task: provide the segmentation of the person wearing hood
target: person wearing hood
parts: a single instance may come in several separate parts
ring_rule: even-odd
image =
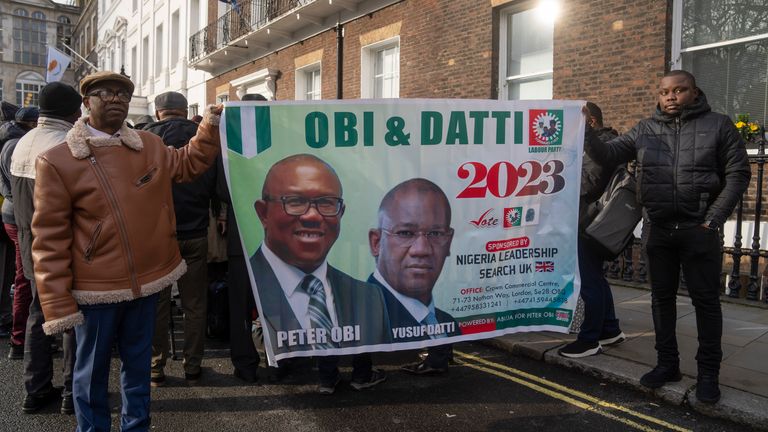
[[[11,134],[14,138],[7,140],[0,151],[0,192],[4,199],[0,211],[7,237],[3,236],[4,250],[6,257],[2,281],[2,310],[5,311],[6,298],[10,296],[10,286],[12,281],[14,288],[14,293],[12,303],[12,326],[10,334],[10,346],[8,358],[14,360],[24,359],[25,332],[31,300],[31,295],[29,282],[24,276],[18,244],[17,230],[13,210],[13,202],[10,185],[10,170],[11,156],[20,138],[36,127],[38,123],[39,112],[36,107],[17,109],[14,120]],[[14,271],[12,276],[10,271],[11,267]],[[16,259],[11,261],[11,256]]]
[[[656,338],[657,364],[654,369],[642,376],[640,382],[648,388],[658,388],[667,383],[681,380],[677,342],[675,333],[677,318],[676,301],[681,265],[696,314],[699,345],[696,357],[698,368],[696,396],[700,402],[715,403],[720,399],[719,373],[722,356],[722,311],[720,303],[720,276],[722,265],[719,231],[748,187],[751,175],[745,145],[729,116],[712,112],[703,91],[696,86],[695,76],[686,71],[674,70],[665,74],[659,85],[656,111],[651,118],[642,120],[626,134],[604,143],[588,124],[585,133],[585,152],[599,164],[617,164],[637,159],[638,202],[645,208],[650,224],[649,240],[646,246],[651,277],[652,311]],[[585,106],[582,110],[586,118],[590,113]]]
[[[25,135],[29,131],[36,127],[39,115],[39,110],[35,107],[26,107],[18,110],[15,114],[14,119],[4,124],[0,125],[0,147],[8,141],[12,139],[18,139]]]
[[[19,359],[23,357],[23,336],[19,335],[24,331],[13,325],[14,318],[13,305],[16,301],[11,299],[10,288],[13,283],[16,271],[14,261],[14,242],[0,229],[0,335],[6,337],[11,336],[9,358],[14,359]],[[26,107],[17,110],[14,115],[14,119],[0,125],[0,148],[5,147],[8,142],[16,142],[28,132],[37,126],[39,112],[36,107]],[[20,295],[21,300],[26,296]]]
[[[19,107],[11,103],[4,101],[0,101],[0,124],[3,124],[12,120],[14,120],[16,112],[19,110]]]

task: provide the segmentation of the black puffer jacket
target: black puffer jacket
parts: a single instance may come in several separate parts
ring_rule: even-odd
[[[593,131],[588,130],[584,148],[592,158],[600,163],[615,164],[637,159],[638,200],[646,209],[651,223],[690,227],[710,221],[722,225],[730,214],[749,184],[751,174],[744,143],[728,116],[712,112],[702,91],[694,103],[684,108],[679,116],[671,116],[661,111],[658,106],[652,118],[642,120],[628,133],[603,144]]]
[[[597,163],[585,153],[583,156],[580,192],[579,209],[579,230],[582,232],[595,216],[588,214],[589,205],[598,200],[602,195],[617,165],[602,165]],[[611,128],[604,127],[595,130],[597,137],[603,142],[608,142],[619,135],[617,131]]]
[[[13,200],[11,188],[11,175],[10,171],[11,159],[13,153],[19,140],[19,138],[8,140],[3,146],[0,152],[0,193],[4,198],[0,211],[2,218],[2,223],[7,224],[16,225],[13,206]]]
[[[209,223],[209,210],[211,198],[215,196],[217,170],[218,162],[212,165],[206,172],[191,183],[173,183],[172,189],[174,208],[176,216],[177,238],[183,240],[206,237]],[[143,129],[161,137],[166,145],[178,148],[184,147],[197,132],[198,124],[180,117],[167,119],[146,125]]]
[[[0,125],[0,147],[8,141],[12,139],[18,139],[26,134],[27,130],[20,125],[14,121],[10,121]]]

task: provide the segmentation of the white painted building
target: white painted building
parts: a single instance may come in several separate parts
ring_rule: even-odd
[[[120,72],[122,67],[136,85],[134,96],[130,106],[129,121],[144,115],[154,115],[154,99],[156,95],[168,91],[178,91],[186,96],[190,106],[190,117],[201,112],[206,100],[206,82],[210,77],[209,73],[189,68],[187,60],[189,37],[207,23],[208,2],[197,0],[98,0],[98,43],[96,47],[99,69]]]

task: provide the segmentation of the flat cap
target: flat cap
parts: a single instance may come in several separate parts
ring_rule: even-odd
[[[155,106],[155,110],[159,111],[162,110],[184,110],[188,109],[188,101],[181,93],[170,91],[158,95],[154,100]]]
[[[100,71],[95,73],[94,73],[87,76],[80,81],[80,92],[82,95],[86,95],[87,91],[96,84],[98,83],[110,81],[119,83],[125,85],[126,89],[132,94],[135,87],[132,81],[124,75],[109,71]]]

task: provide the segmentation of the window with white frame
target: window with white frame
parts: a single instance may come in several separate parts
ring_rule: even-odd
[[[25,9],[17,9],[14,11],[13,24],[13,30],[14,62],[42,66],[46,65],[47,52],[46,45],[46,26],[45,15],[41,12],[34,12],[30,19],[28,13]]]
[[[148,81],[149,79],[150,54],[149,51],[149,36],[144,36],[142,43],[142,71],[141,82],[144,83]]]
[[[172,14],[171,21],[171,26],[170,35],[171,39],[170,48],[170,68],[175,68],[178,62],[179,58],[179,39],[181,32],[180,25],[180,21],[179,10],[177,10]]]
[[[57,20],[57,39],[56,43],[59,50],[66,52],[64,46],[65,44],[71,46],[72,26],[71,20],[66,16],[59,16]]]
[[[542,3],[535,8],[521,9],[517,7],[504,10],[500,13],[499,54],[499,100],[551,99],[553,92],[553,51],[554,19],[556,15],[551,8],[556,6]]]
[[[400,45],[398,36],[387,40],[363,47],[361,58],[361,98],[399,98]]]
[[[136,76],[137,72],[138,57],[137,52],[137,46],[133,46],[131,49],[131,55],[130,74],[133,78],[135,83],[136,82],[141,82],[138,76]]]
[[[193,104],[189,106],[189,114],[190,118],[195,116],[199,114],[199,105],[197,104]]]
[[[164,33],[163,28],[163,24],[161,24],[156,27],[155,40],[155,76],[159,75],[165,66],[165,60],[163,47]]]
[[[696,77],[697,86],[703,90],[712,109],[734,117],[738,114],[749,114],[751,119],[765,125],[768,120],[768,11],[764,0],[743,0],[736,2],[729,0],[673,0],[673,14],[672,69],[686,69]]]
[[[217,95],[216,100],[217,104],[223,103],[228,101],[229,99],[229,98],[228,94],[219,94],[221,95]]]
[[[321,63],[315,63],[296,70],[296,94],[295,96],[296,100],[321,100]]]
[[[38,106],[38,96],[39,92],[46,83],[42,76],[33,72],[23,72],[17,77],[15,86],[16,90],[16,104],[20,106]]]

